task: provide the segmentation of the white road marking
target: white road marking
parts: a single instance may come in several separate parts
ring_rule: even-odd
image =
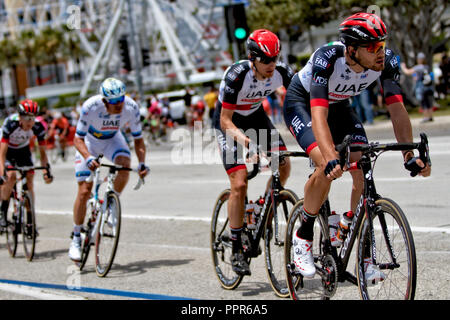
[[[52,293],[48,291],[39,288],[35,288],[22,285],[10,284],[0,283],[0,290],[20,295],[34,298],[42,300],[84,300],[84,298],[79,296],[65,294],[59,293]]]
[[[203,217],[181,216],[162,216],[140,215],[124,214],[123,218],[133,219],[140,220],[167,220],[190,221],[197,221],[209,223],[211,222],[211,217]],[[433,232],[450,234],[450,228],[434,227],[425,227],[411,226],[411,230],[414,232],[421,232],[425,233],[427,232],[431,233]],[[57,211],[38,209],[36,214],[43,215],[67,215],[72,216],[73,212],[63,211]]]

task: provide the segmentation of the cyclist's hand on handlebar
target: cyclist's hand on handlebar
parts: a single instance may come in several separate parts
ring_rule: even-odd
[[[261,150],[261,146],[257,144],[252,141],[249,142],[247,158],[247,162],[253,163],[257,163],[263,157],[267,157],[263,151]]]
[[[146,163],[139,163],[138,169],[138,173],[140,177],[140,178],[144,178],[149,172],[150,174],[150,169],[149,167],[144,164]]]
[[[426,166],[423,162],[419,157],[410,157],[409,159],[405,161],[404,166],[409,172],[410,170],[410,175],[413,177],[417,175],[421,176],[426,177],[430,176],[431,172],[431,167],[427,164]]]
[[[52,177],[51,173],[49,169],[48,170],[44,170],[43,177],[46,184],[50,184],[53,180],[53,175]]]
[[[86,164],[91,171],[93,171],[99,167],[100,166],[99,162],[98,162],[96,157],[92,156],[89,156],[86,162]]]
[[[338,159],[335,159],[328,161],[324,171],[325,176],[330,180],[333,180],[338,178],[342,176],[343,172],[343,170],[340,165]]]

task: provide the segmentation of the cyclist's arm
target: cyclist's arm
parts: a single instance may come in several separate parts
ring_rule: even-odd
[[[328,85],[329,78],[333,71],[333,67],[336,57],[334,56],[329,57],[325,55],[324,49],[320,49],[316,51],[313,61],[312,72],[310,91],[310,103],[311,107],[312,129],[317,143],[324,158],[325,162],[328,162],[337,158],[337,157],[330,129],[327,121],[329,104],[328,95],[329,90]],[[327,66],[325,68],[322,63],[317,63],[314,61],[323,61],[327,62]]]
[[[75,136],[73,142],[75,147],[78,151],[83,157],[83,158],[88,159],[91,155],[89,152],[84,140],[85,139],[77,136]]]
[[[8,148],[8,143],[3,141],[3,137],[2,140],[0,143],[0,176],[4,176],[6,174],[5,169],[6,156]]]
[[[383,93],[393,126],[394,131],[397,141],[401,143],[408,143],[413,141],[412,130],[410,119],[403,102],[402,91],[399,83],[400,75],[399,59],[390,49],[386,49],[386,55],[385,68],[380,77],[381,86],[383,90]]]
[[[220,116],[220,124],[223,132],[225,132],[227,136],[233,137],[233,139],[245,147],[249,148],[248,147],[251,140],[240,130],[236,127],[236,125],[232,122],[232,118],[234,111],[235,110],[230,109],[222,108]]]
[[[389,111],[394,131],[396,138],[399,143],[406,143],[413,142],[412,128],[408,112],[407,112],[403,102],[402,93],[399,81],[400,77],[399,62],[398,58],[390,49],[386,49],[386,66],[382,73],[380,79],[388,111]],[[416,161],[418,165],[425,168],[418,174],[424,176],[429,176],[431,173],[431,167],[427,164],[425,165],[419,158]],[[405,162],[414,157],[414,153],[411,149],[403,152],[403,156]]]
[[[136,156],[137,156],[139,163],[143,163],[145,162],[146,148],[143,138],[136,138],[138,139],[134,139],[134,144]]]

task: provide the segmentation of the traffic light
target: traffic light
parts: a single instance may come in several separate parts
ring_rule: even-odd
[[[122,65],[123,69],[130,71],[132,70],[131,63],[131,59],[130,59],[128,43],[127,38],[126,36],[122,36],[119,40],[119,49],[121,57]]]
[[[141,49],[142,57],[142,62],[144,67],[150,65],[150,62],[149,49],[143,48]]]
[[[249,35],[249,30],[247,22],[246,13],[244,4],[236,4],[228,5],[224,6],[225,18],[227,28],[227,32],[228,38],[230,42],[236,41],[238,43],[244,43]]]

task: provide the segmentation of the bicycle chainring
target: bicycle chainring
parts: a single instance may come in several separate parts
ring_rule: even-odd
[[[333,296],[337,290],[338,282],[338,272],[336,263],[333,257],[329,255],[322,256],[321,263],[322,268],[326,276],[323,277],[322,282],[324,290],[324,295],[329,298]]]

